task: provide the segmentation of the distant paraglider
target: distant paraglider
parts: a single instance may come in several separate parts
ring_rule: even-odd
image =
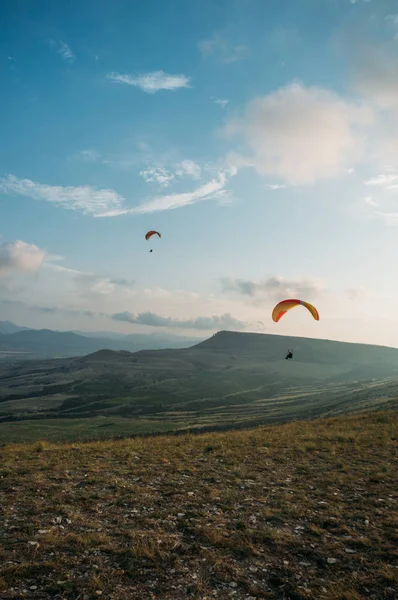
[[[145,239],[148,240],[154,235],[156,235],[160,238],[162,237],[161,233],[155,230],[151,230],[147,232],[145,236]],[[153,249],[151,249],[150,252],[153,252]]]
[[[287,299],[278,303],[274,308],[272,312],[272,318],[274,322],[278,322],[288,311],[297,306],[301,305],[307,308],[315,320],[319,321],[319,314],[316,308],[311,304],[307,302],[297,299]]]
[[[160,238],[162,237],[160,233],[154,230],[151,230],[147,232],[145,236],[145,239],[148,240],[154,235],[158,235],[159,239]]]

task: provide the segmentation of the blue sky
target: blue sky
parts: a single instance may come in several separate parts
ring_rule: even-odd
[[[154,332],[159,329],[204,336],[223,328],[310,336],[397,345],[398,321],[390,309],[398,290],[392,267],[397,261],[398,115],[398,5],[393,0],[272,0],[176,0],[47,2],[5,0],[0,7],[0,318],[37,328]],[[273,304],[287,297],[299,297],[316,305],[322,318],[318,324],[304,309],[296,309],[276,325],[270,320]],[[145,242],[144,235],[150,228],[162,232],[162,238]]]

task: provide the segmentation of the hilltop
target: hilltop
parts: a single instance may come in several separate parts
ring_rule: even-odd
[[[41,443],[0,448],[3,524],[0,534],[0,598],[7,600],[25,597],[42,600],[56,597],[119,600],[231,599],[242,600],[395,600],[398,581],[398,527],[396,507],[398,412],[390,412],[289,424],[246,431],[67,445]]]
[[[159,432],[254,426],[258,424],[334,415],[373,409],[377,410],[397,407],[398,389],[398,349],[273,335],[220,332],[207,340],[189,348],[179,349],[144,350],[134,353],[104,349],[85,356],[52,360],[11,362],[0,367],[0,436],[9,441],[34,440],[39,436],[49,439],[75,439]],[[287,347],[294,348],[294,359],[287,362],[284,358]]]

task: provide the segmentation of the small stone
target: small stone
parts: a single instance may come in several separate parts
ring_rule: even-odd
[[[345,548],[345,552],[351,554],[357,553],[356,552],[356,551],[352,549],[348,548]]]
[[[37,586],[33,586],[35,585],[31,586],[30,587],[29,589],[33,591],[36,590],[37,590]]]
[[[238,586],[236,582],[231,582],[230,581],[229,586],[233,588],[237,588]]]
[[[330,564],[335,564],[337,563],[337,559],[335,558],[327,558],[327,563]]]
[[[177,516],[180,517],[184,517],[185,515],[185,513],[178,513]]]

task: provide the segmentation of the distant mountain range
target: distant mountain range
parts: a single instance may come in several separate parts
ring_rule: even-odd
[[[55,331],[47,329],[33,329],[17,325],[9,321],[0,321],[0,356],[18,358],[58,358],[84,355],[101,349],[118,350],[126,350],[132,352],[148,349],[183,348],[188,347],[199,342],[201,338],[178,336],[166,333],[138,334],[123,334],[108,332]]]

